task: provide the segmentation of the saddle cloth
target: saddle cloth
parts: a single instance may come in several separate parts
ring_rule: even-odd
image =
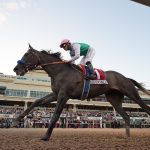
[[[104,71],[100,69],[94,68],[94,70],[96,74],[97,78],[94,80],[106,80],[106,75]],[[81,64],[79,66],[81,69],[84,76],[86,76],[87,73],[86,66],[85,66]]]
[[[82,93],[81,98],[83,100],[87,98],[89,94],[90,89],[90,85],[93,84],[108,84],[108,82],[106,80],[106,75],[103,70],[94,68],[94,70],[96,74],[97,78],[94,80],[85,80],[84,78],[84,84]],[[81,68],[82,72],[83,75],[88,77],[90,75],[90,71],[89,68],[80,64],[79,67]]]

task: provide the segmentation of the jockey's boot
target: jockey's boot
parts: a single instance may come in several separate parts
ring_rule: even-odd
[[[97,76],[96,75],[94,71],[94,70],[93,66],[90,61],[89,61],[87,62],[86,63],[86,64],[89,69],[91,74],[89,74],[91,75],[87,77],[92,80],[96,79]]]

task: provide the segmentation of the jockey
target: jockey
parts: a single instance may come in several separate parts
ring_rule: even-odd
[[[95,79],[96,77],[96,73],[95,75],[94,69],[92,64],[92,60],[95,54],[95,50],[89,45],[84,43],[71,43],[70,40],[66,39],[65,39],[61,41],[60,48],[62,48],[66,51],[70,51],[71,60],[67,61],[70,63],[74,63],[76,59],[77,61],[78,57],[79,59],[81,55],[82,56],[84,57],[82,58],[80,64],[85,65],[87,65],[90,70],[91,74],[89,77],[91,79]]]

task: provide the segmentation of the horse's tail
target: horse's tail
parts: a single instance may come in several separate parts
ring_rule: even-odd
[[[128,78],[132,83],[142,91],[147,94],[150,95],[150,92],[142,86],[142,83],[139,83],[133,79]]]

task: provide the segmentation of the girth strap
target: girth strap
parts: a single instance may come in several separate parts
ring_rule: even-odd
[[[87,98],[89,94],[90,88],[90,80],[85,80],[84,78],[84,84],[81,98],[83,100]],[[90,74],[89,68],[86,68],[86,75],[89,76]]]

